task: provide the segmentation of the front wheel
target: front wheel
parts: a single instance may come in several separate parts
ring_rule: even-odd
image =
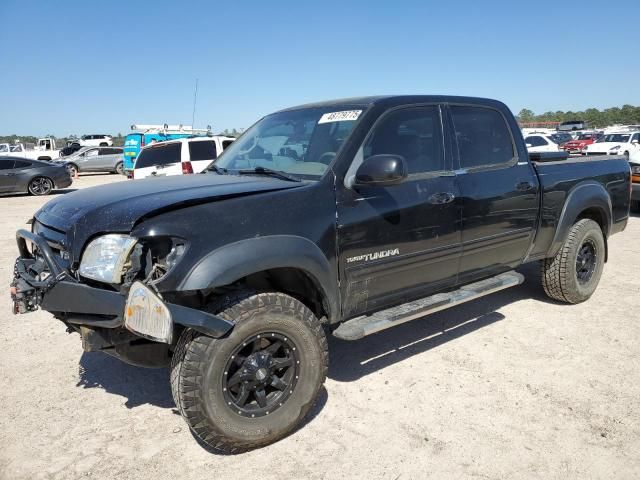
[[[599,282],[604,267],[605,255],[605,242],[602,230],[596,221],[588,219],[581,219],[573,225],[566,240],[555,257],[543,260],[541,266],[542,282],[545,292],[549,297],[559,301],[575,304],[587,300],[594,292]]]
[[[196,436],[213,448],[230,453],[234,453],[270,444],[286,436],[299,424],[315,403],[326,377],[328,365],[328,352],[326,338],[320,322],[306,306],[297,300],[282,293],[268,293],[252,294],[247,292],[236,297],[218,310],[217,314],[235,323],[233,330],[225,338],[215,339],[186,329],[177,345],[172,362],[171,377],[172,392],[179,410]]]
[[[53,188],[53,184],[52,180],[46,177],[36,177],[29,182],[28,187],[28,191],[31,195],[38,196],[42,196],[50,194]]]

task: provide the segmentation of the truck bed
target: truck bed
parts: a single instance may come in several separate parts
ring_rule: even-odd
[[[540,225],[529,258],[531,260],[545,257],[547,252],[553,247],[554,238],[563,209],[567,201],[568,196],[576,194],[582,184],[591,184],[596,183],[609,193],[611,200],[611,208],[612,216],[609,235],[624,229],[629,213],[629,199],[630,171],[628,162],[624,156],[602,156],[574,157],[565,160],[549,162],[532,162],[538,176],[540,184]]]

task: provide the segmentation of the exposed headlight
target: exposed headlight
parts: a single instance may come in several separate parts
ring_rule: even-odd
[[[120,283],[122,278],[122,269],[132,249],[137,240],[126,235],[118,234],[109,234],[99,237],[90,242],[83,255],[79,271],[81,276],[108,283]]]

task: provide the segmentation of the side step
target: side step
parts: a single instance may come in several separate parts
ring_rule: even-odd
[[[345,340],[356,340],[385,329],[467,302],[492,293],[521,284],[524,280],[524,276],[514,271],[510,271],[499,275],[463,286],[457,290],[446,293],[440,293],[408,303],[377,312],[371,315],[357,317],[341,324],[333,333],[335,337]]]

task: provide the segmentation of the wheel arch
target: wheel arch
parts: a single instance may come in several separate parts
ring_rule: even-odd
[[[547,255],[549,258],[555,256],[565,241],[572,226],[581,219],[590,219],[598,223],[602,231],[605,243],[605,262],[608,256],[608,244],[607,239],[612,227],[612,208],[610,196],[606,190],[601,184],[594,181],[585,181],[575,186],[568,194],[559,219],[554,237]]]
[[[339,316],[339,304],[337,280],[337,274],[327,258],[316,244],[304,237],[281,235],[242,240],[222,247],[211,252],[201,259],[188,273],[178,286],[178,291],[207,291],[243,282],[258,290],[277,290],[295,297],[307,305],[320,318],[325,315],[331,323]]]

